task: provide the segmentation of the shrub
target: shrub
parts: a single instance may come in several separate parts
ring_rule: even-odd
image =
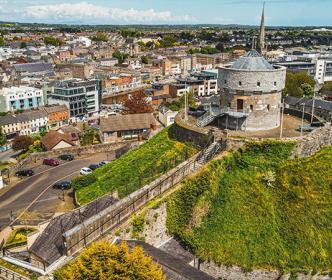
[[[79,190],[80,189],[88,186],[96,182],[97,178],[94,173],[91,173],[86,175],[78,177],[77,177],[72,180],[72,185],[75,190]]]

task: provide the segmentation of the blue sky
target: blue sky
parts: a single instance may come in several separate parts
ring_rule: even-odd
[[[258,25],[263,1],[253,0],[132,0],[19,0],[0,0],[0,20],[7,21],[58,23],[91,24],[206,24],[243,24]],[[266,25],[332,25],[332,0],[266,0]]]

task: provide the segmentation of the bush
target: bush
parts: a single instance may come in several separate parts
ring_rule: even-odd
[[[72,181],[72,185],[75,190],[79,190],[80,189],[88,186],[96,182],[97,180],[97,178],[94,173],[91,173],[89,174],[74,178]]]
[[[24,135],[20,136],[16,136],[13,141],[12,146],[13,150],[17,151],[22,150],[26,151],[27,149],[28,151],[29,146],[33,144],[33,140],[30,136]]]

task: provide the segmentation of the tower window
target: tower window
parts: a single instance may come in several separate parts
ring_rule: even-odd
[[[267,110],[270,111],[270,104],[267,105]]]
[[[224,80],[224,84],[227,84],[227,80]]]
[[[240,80],[239,82],[239,86],[242,86],[242,82]]]
[[[275,80],[274,85],[275,86],[277,86],[277,82]]]
[[[261,83],[259,82],[257,82],[257,87],[260,87],[261,85]]]
[[[250,105],[250,112],[253,112],[253,105]]]

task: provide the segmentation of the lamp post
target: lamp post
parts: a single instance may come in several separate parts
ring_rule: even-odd
[[[284,113],[284,109],[285,103],[283,98],[282,106],[281,117],[280,132],[280,139],[282,139],[283,135],[283,129]]]
[[[303,135],[303,131],[304,119],[305,105],[305,103],[300,104],[303,106],[302,113],[301,128],[301,137]]]

